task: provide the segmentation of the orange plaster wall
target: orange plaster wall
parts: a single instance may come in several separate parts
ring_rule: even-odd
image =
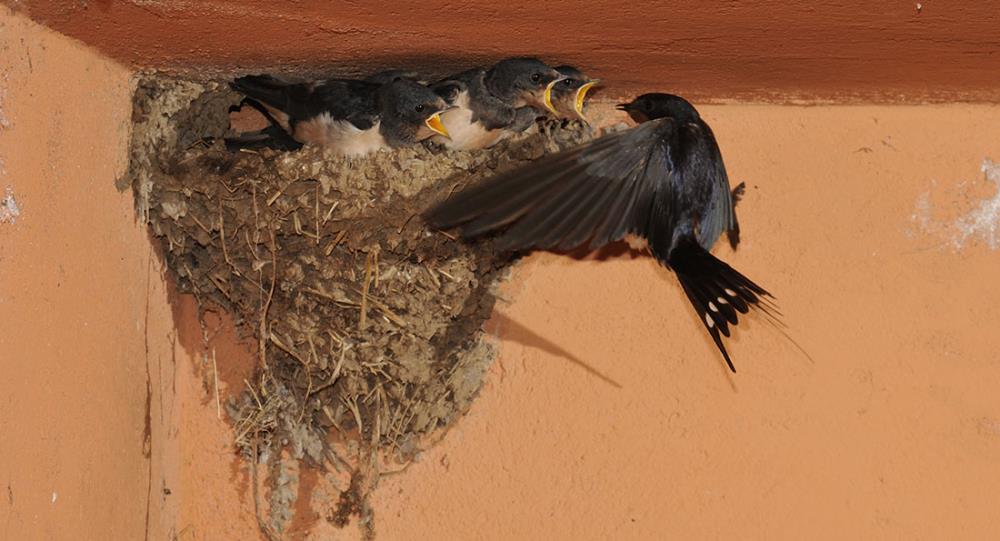
[[[129,118],[129,71],[21,18],[2,14],[3,113],[7,126],[0,131],[0,151],[5,169],[0,185],[11,188],[22,213],[15,223],[0,224],[0,305],[0,381],[2,441],[0,445],[0,533],[7,539],[54,539],[73,531],[86,538],[99,535],[124,539],[143,535],[147,511],[150,441],[147,407],[149,313],[165,332],[154,306],[148,311],[152,254],[142,229],[133,222],[131,195],[115,191],[114,180],[123,170]],[[153,348],[163,345],[154,337]]]
[[[14,223],[0,223],[0,431],[0,539],[20,540],[191,540],[250,539],[258,533],[246,495],[248,483],[232,452],[232,431],[216,417],[213,379],[204,355],[216,346],[203,344],[190,298],[174,301],[181,324],[176,326],[164,273],[143,224],[136,222],[132,192],[117,192],[114,180],[124,172],[131,110],[131,71],[75,42],[0,8],[0,199],[9,186],[21,213]],[[239,350],[230,328],[217,354],[224,362]]]

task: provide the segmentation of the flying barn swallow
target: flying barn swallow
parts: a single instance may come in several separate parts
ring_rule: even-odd
[[[586,95],[591,89],[600,84],[600,80],[589,77],[575,67],[565,65],[554,68],[565,78],[553,87],[551,100],[557,112],[557,116],[564,119],[578,119],[586,122],[583,112]]]
[[[738,324],[738,314],[757,308],[773,319],[777,313],[767,291],[708,252],[724,231],[734,248],[739,241],[739,230],[734,211],[734,198],[742,195],[742,185],[730,193],[728,176],[713,132],[692,105],[682,98],[666,94],[647,94],[619,107],[641,124],[632,129],[607,135],[589,143],[541,158],[528,165],[490,179],[454,195],[425,212],[427,223],[440,229],[459,227],[465,240],[496,232],[499,248],[511,250],[595,248],[633,235],[642,238],[657,261],[675,272],[686,295],[731,370],[736,371],[719,334],[730,337],[730,327]]]
[[[545,109],[556,113],[551,100],[552,89],[562,77],[558,72],[536,59],[530,58],[511,58],[500,61],[489,69],[475,68],[455,75],[431,86],[455,108],[442,114],[442,121],[451,138],[433,138],[448,148],[465,150],[491,147],[511,134],[526,129],[538,115],[534,108]]]
[[[297,142],[327,147],[342,155],[357,156],[383,149],[407,146],[436,135],[447,138],[449,134],[441,122],[441,113],[450,108],[447,103],[426,86],[402,77],[393,78],[387,83],[340,79],[331,79],[310,83],[288,83],[270,76],[247,76],[235,80],[230,86],[261,104],[272,119]]]

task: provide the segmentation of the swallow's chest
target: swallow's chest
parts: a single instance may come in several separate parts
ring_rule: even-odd
[[[468,106],[468,99],[458,101],[456,107],[445,112],[441,115],[442,121],[451,138],[436,137],[435,141],[443,144],[449,149],[468,150],[486,148],[493,146],[504,138],[508,132],[502,129],[490,130],[485,128],[481,122],[473,122],[473,112]]]
[[[368,129],[362,130],[345,120],[334,120],[329,114],[323,114],[309,120],[295,125],[295,138],[303,143],[327,147],[342,155],[351,156],[358,156],[368,154],[388,147],[386,140],[379,131],[380,123],[376,122]]]

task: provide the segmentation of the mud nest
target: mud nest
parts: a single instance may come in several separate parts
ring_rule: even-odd
[[[493,287],[512,259],[496,251],[490,241],[465,244],[428,229],[419,215],[429,204],[474,181],[591,138],[589,129],[546,123],[487,151],[459,152],[419,146],[362,158],[342,158],[308,147],[299,151],[226,152],[221,143],[206,141],[224,135],[229,127],[229,109],[241,99],[223,84],[153,78],[140,82],[136,94],[129,177],[141,216],[148,221],[181,291],[192,293],[203,306],[219,306],[234,317],[243,333],[258,342],[259,377],[229,409],[237,428],[238,444],[255,459],[284,448],[322,463],[330,435],[354,440],[404,459],[418,449],[420,437],[450,424],[468,408],[480,388],[493,354],[480,329],[495,303]]]

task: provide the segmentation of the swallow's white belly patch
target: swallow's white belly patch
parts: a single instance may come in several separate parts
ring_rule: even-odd
[[[367,154],[389,147],[379,130],[380,123],[376,122],[372,127],[366,130],[361,130],[346,120],[333,120],[329,114],[324,113],[308,121],[302,122],[295,125],[295,139],[302,143],[327,147],[339,154],[347,156],[358,156]]]
[[[456,107],[444,112],[441,116],[442,122],[450,135],[450,139],[439,136],[434,137],[434,141],[443,144],[446,148],[460,150],[471,150],[491,147],[506,137],[508,132],[502,129],[492,130],[485,129],[481,123],[472,123],[473,112],[468,106],[468,97],[464,93],[456,101]]]

